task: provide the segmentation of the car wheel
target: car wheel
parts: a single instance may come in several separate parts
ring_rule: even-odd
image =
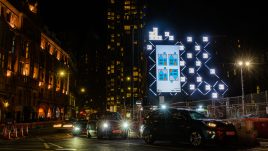
[[[154,143],[154,139],[152,133],[151,132],[147,130],[147,132],[146,130],[143,134],[143,137],[144,141],[148,144],[153,144]]]
[[[195,147],[201,146],[202,144],[202,134],[201,136],[200,132],[196,131],[192,131],[190,134],[189,140],[191,145]]]

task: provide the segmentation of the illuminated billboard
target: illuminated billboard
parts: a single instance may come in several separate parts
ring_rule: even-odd
[[[180,60],[179,47],[178,45],[156,45],[156,70],[157,88],[157,92],[181,92],[180,75],[180,63],[179,65]]]

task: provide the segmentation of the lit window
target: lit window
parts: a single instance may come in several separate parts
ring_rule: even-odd
[[[202,77],[197,77],[197,82],[202,82]]]
[[[195,68],[189,68],[189,73],[192,74],[195,72],[194,69]]]
[[[218,94],[216,93],[212,93],[212,98],[218,98]]]
[[[192,37],[187,37],[187,42],[192,42]]]
[[[196,47],[195,45],[195,50],[198,51],[200,50],[200,46],[198,44]]]
[[[168,37],[169,36],[169,32],[165,32],[165,36]]]
[[[201,66],[201,61],[196,61],[196,66]]]
[[[219,88],[220,90],[224,90],[224,85],[223,84],[219,84]]]
[[[215,69],[210,69],[210,74],[215,74]]]
[[[205,90],[208,91],[212,90],[211,89],[211,86],[207,84],[205,86]]]
[[[195,89],[195,85],[194,84],[190,84],[189,88],[190,90],[194,90]]]
[[[187,58],[190,58],[188,59],[192,58],[192,53],[187,53]]]
[[[185,82],[186,80],[186,78],[185,77],[181,77],[181,82]]]
[[[169,40],[174,40],[174,36],[169,36]]]
[[[185,66],[185,61],[180,61],[180,66]]]
[[[130,26],[129,25],[125,25],[124,28],[124,30],[130,30]]]
[[[208,58],[208,53],[203,53],[203,58],[206,59]]]
[[[183,45],[179,45],[179,50],[184,50],[184,46]]]
[[[147,45],[147,50],[152,50],[152,45]]]
[[[203,42],[208,42],[208,37],[206,36],[203,37]]]

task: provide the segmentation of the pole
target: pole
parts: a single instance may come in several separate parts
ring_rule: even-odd
[[[242,96],[242,115],[245,115],[245,108],[244,95],[244,90],[243,77],[243,69],[241,66],[241,82]]]
[[[132,80],[131,78],[132,85],[131,88],[132,86],[131,90],[132,104],[132,117],[134,120],[134,78],[133,74],[134,68],[134,26],[132,26],[132,60],[131,58],[132,62],[132,68],[131,73],[132,71],[131,76]]]

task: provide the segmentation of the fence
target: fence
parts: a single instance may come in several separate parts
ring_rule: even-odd
[[[256,94],[251,94],[245,95],[244,100],[244,111],[245,115],[243,115],[242,98],[241,96],[215,99],[204,100],[194,101],[180,102],[172,103],[171,105],[175,107],[183,108],[198,109],[199,106],[202,106],[204,111],[208,112],[207,113],[210,117],[221,118],[235,118],[243,116],[257,116],[259,117],[263,115],[267,114],[268,104],[268,93],[267,91]]]

